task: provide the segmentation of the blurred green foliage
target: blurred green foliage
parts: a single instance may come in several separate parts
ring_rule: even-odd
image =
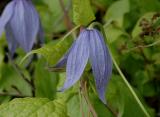
[[[90,101],[89,103],[79,88],[79,83],[70,89],[62,93],[57,91],[62,86],[65,79],[65,73],[61,72],[50,72],[48,69],[49,66],[53,66],[64,54],[68,49],[72,43],[77,32],[65,39],[62,38],[69,30],[71,28],[67,26],[68,20],[65,15],[59,0],[33,0],[34,3],[40,15],[45,34],[45,46],[39,49],[35,47],[35,53],[40,53],[36,55],[32,55],[21,65],[18,64],[26,54],[20,49],[17,50],[13,61],[9,59],[7,52],[8,52],[5,36],[0,39],[0,105],[0,117],[10,117],[9,113],[16,117],[16,113],[22,113],[19,116],[29,117],[30,114],[34,117],[45,117],[49,115],[51,117],[65,117],[67,116],[72,117],[93,116],[92,111],[95,111],[98,117],[114,117],[115,115],[119,117],[145,117],[143,112],[122,80],[115,68],[114,68],[112,77],[107,88],[106,97],[108,108],[99,100],[94,87],[94,82],[90,71],[87,76],[89,78],[89,82],[87,86],[88,90],[88,98]],[[158,0],[91,0],[91,6],[96,17],[95,21],[101,22],[104,26],[107,37],[113,49],[113,53],[121,69],[143,104],[152,117],[160,117],[160,48],[159,44],[160,34],[160,1]],[[87,24],[94,19],[93,13],[91,16],[86,16],[89,11],[90,13],[90,6],[86,13],[85,18],[81,12],[78,17],[83,16],[83,21],[73,20],[72,4],[72,0],[64,0],[64,6],[73,29],[74,23],[79,24]],[[2,0],[0,6],[1,12],[5,5],[9,1]],[[19,100],[13,98],[21,98]],[[24,111],[20,109],[24,107]],[[35,96],[37,100],[33,98]]]

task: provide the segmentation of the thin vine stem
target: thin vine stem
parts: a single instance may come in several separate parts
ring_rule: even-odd
[[[126,78],[119,67],[116,61],[113,56],[114,55],[111,55],[112,57],[113,62],[115,66],[121,77],[131,92],[133,96],[139,105],[146,116],[146,117],[150,117],[149,113],[147,111],[139,99],[132,87],[126,79]]]
[[[109,50],[112,58],[113,64],[114,64],[122,79],[126,85],[129,89],[131,93],[135,99],[142,110],[146,116],[146,117],[150,117],[149,113],[147,111],[139,99],[137,95],[130,84],[129,83],[126,79],[126,78],[122,72],[115,59],[111,51],[111,48],[109,44],[107,42]],[[89,27],[91,28],[97,26],[100,28],[105,39],[107,41],[106,35],[103,27],[100,23],[96,22],[92,23]]]
[[[146,48],[154,46],[159,44],[160,42],[160,40],[157,41],[147,45],[139,45],[135,47],[128,49],[127,52],[130,52],[136,49],[141,48]]]

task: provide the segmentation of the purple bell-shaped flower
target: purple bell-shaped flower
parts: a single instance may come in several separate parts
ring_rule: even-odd
[[[75,84],[80,78],[81,77],[89,59],[89,61],[92,67],[93,73],[95,79],[96,87],[98,92],[99,98],[100,98],[102,102],[106,103],[105,99],[105,95],[106,87],[108,83],[110,77],[112,73],[112,60],[108,49],[106,45],[103,37],[101,33],[96,29],[84,29],[80,34],[79,36],[73,44],[72,46],[62,59],[57,63],[55,67],[58,68],[64,67],[65,63],[66,65],[66,71],[67,77],[63,87],[61,90],[62,91],[63,91],[69,88]]]
[[[43,33],[41,25],[39,16],[31,1],[32,0],[14,0],[9,3],[8,4],[4,10],[0,18],[0,36],[1,36],[3,31],[5,30],[7,40],[10,52],[13,55],[17,47],[19,46],[25,50],[27,52],[29,52],[32,48],[35,42],[35,40],[37,37],[41,40],[43,40]]]

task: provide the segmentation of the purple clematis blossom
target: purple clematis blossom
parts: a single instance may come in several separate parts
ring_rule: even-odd
[[[17,47],[19,46],[25,50],[27,52],[29,52],[32,48],[35,42],[36,37],[37,37],[41,40],[43,40],[43,33],[41,25],[39,16],[31,1],[32,0],[12,0],[6,7],[3,12],[0,18],[0,37],[5,29],[7,41],[8,43],[9,49],[12,55],[13,55]]]
[[[64,66],[66,63],[66,71],[67,77],[63,87],[61,90],[62,91],[63,91],[69,88],[75,84],[80,78],[82,75],[86,65],[87,65],[88,59],[91,64],[95,80],[96,86],[98,93],[99,97],[103,103],[106,103],[105,98],[105,93],[108,82],[112,73],[112,60],[108,49],[105,44],[105,42],[101,33],[96,29],[84,29],[80,34],[76,41],[74,42],[72,46],[62,59],[57,63],[55,67],[59,68]]]

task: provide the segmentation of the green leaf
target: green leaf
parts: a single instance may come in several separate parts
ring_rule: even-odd
[[[115,111],[115,113],[118,109],[118,115],[121,117],[146,117],[138,104],[133,97],[129,90],[124,83],[120,77],[115,75],[112,75],[112,77],[109,84],[107,91],[107,100],[109,104],[111,104],[112,109],[116,110]],[[142,97],[139,93],[140,92],[136,92],[141,101],[145,107],[149,112],[151,116],[152,117],[153,117],[154,113],[152,109],[147,106],[144,102],[143,98]]]
[[[100,5],[107,8],[107,7],[111,5],[115,0],[96,0],[91,2],[93,2],[93,4]]]
[[[96,95],[92,93],[91,95],[90,93],[90,96],[91,102],[98,116],[99,117],[107,117],[105,116],[110,117],[114,117],[114,115],[112,115],[112,114],[107,108],[99,99]]]
[[[138,90],[143,94],[141,95],[148,96],[149,97],[157,95],[156,94],[156,92],[154,86],[152,82],[148,82],[152,79],[149,77],[149,75],[147,71],[139,71],[141,70],[137,71],[137,72],[134,76],[134,78],[132,82],[136,85],[137,85]]]
[[[0,117],[67,117],[67,111],[66,106],[63,101],[64,100],[58,100],[50,101],[49,99],[41,98],[18,98],[20,99],[15,99],[8,103],[2,104],[0,107]]]
[[[86,116],[87,117],[89,112],[88,106],[84,98],[83,97],[80,101],[80,97],[77,93],[77,95],[72,96],[74,97],[69,98],[69,100],[67,102],[68,115],[71,117],[82,117],[82,115]]]
[[[63,39],[61,40],[57,43],[56,44],[52,42],[44,46],[43,47],[36,50],[34,50],[29,53],[23,58],[22,62],[29,56],[33,54],[39,54],[43,56],[47,61],[50,65],[52,65],[56,64],[69,48],[71,45],[73,41],[73,39],[71,38],[66,38],[68,39]]]
[[[56,44],[51,43],[39,49],[34,51],[36,53],[40,54],[44,57],[45,57],[48,63],[52,65],[56,64],[57,62],[65,53],[70,47],[73,41],[73,39],[71,38],[67,38],[63,40],[62,40]]]
[[[139,9],[138,7],[140,15],[142,12],[143,14],[147,12],[155,11],[159,11],[160,9],[160,7],[159,0],[139,0],[141,1],[137,0],[130,0],[132,1],[132,5],[136,6],[137,7],[138,5]],[[134,3],[136,4],[133,4]]]
[[[89,24],[89,23],[95,19],[95,17],[90,4],[90,0],[73,0],[73,19],[75,24],[78,25],[84,25],[84,26]]]
[[[66,29],[64,24],[63,21],[64,14],[60,5],[59,0],[42,0],[44,3],[44,5],[42,5],[38,6],[38,10],[41,17],[41,21],[42,21],[44,28],[45,26],[45,30],[48,34],[49,31],[51,33],[56,32],[60,32],[65,30]],[[67,2],[69,1],[67,0],[63,0],[65,4],[65,7],[67,7],[69,6],[66,6],[66,1]],[[68,2],[67,4],[68,5]]]
[[[19,75],[14,69],[11,65],[7,64],[3,64],[0,69],[1,76],[0,81],[0,90],[6,90],[8,92],[12,92],[12,94],[17,94],[18,92],[13,88],[11,87],[14,86],[19,89],[19,91],[23,94],[21,95],[25,95],[30,96],[31,94],[31,88],[29,84],[27,83],[26,82],[23,78],[20,77],[23,77]],[[26,74],[24,75],[27,75],[25,70],[21,70]],[[31,77],[27,77],[28,79]]]
[[[123,25],[124,19],[124,15],[129,12],[130,8],[129,4],[129,0],[120,0],[115,2],[109,7],[109,8],[106,13],[105,17],[105,21],[115,21],[117,24],[117,26],[122,27]]]
[[[110,25],[104,28],[106,33],[106,36],[109,42],[111,42],[111,43],[117,40],[117,38],[118,40],[120,36],[125,35],[125,32],[121,29],[112,24],[110,24]]]
[[[54,99],[57,91],[57,87],[56,89],[57,85],[58,79],[59,78],[57,73],[52,73],[47,70],[43,67],[45,67],[45,61],[42,59],[40,59],[36,64],[35,68],[35,72],[34,76],[35,80],[36,97],[44,97],[52,100],[53,99]]]

